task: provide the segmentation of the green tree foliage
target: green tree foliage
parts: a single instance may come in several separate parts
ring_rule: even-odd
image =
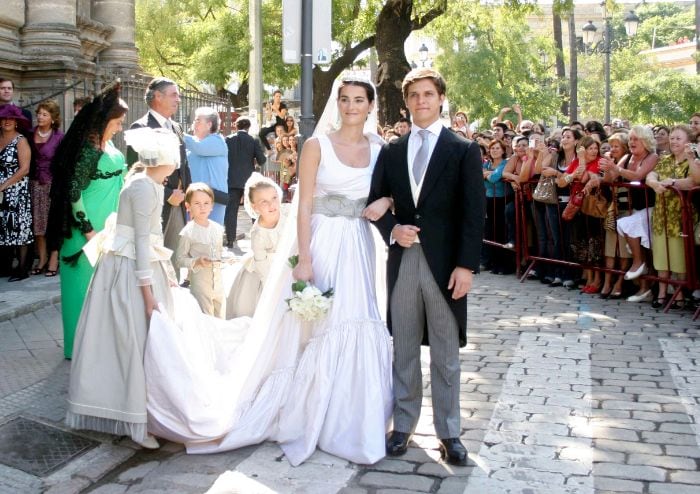
[[[183,86],[200,89],[205,85],[213,85],[218,91],[226,87],[234,74],[244,93],[236,104],[247,105],[247,89],[249,57],[251,46],[248,23],[248,0],[136,0],[136,42],[140,55],[140,62],[145,72],[171,77]],[[383,0],[333,0],[333,19],[332,34],[337,47],[327,76],[320,66],[314,69],[314,84],[325,101],[333,78],[350,65],[361,52],[372,46],[376,19],[384,4]],[[299,82],[300,65],[282,63],[282,0],[263,0],[262,5],[263,39],[263,80],[269,85],[282,88],[292,87]]]
[[[563,54],[549,38],[536,36],[527,28],[526,15],[538,7],[533,0],[505,0],[498,2],[471,0],[449,0],[447,13],[434,18],[426,28],[437,40],[442,52],[435,60],[436,67],[446,76],[452,109],[466,109],[472,119],[487,121],[503,107],[520,102],[526,119],[548,119],[553,115],[560,116],[564,91],[556,88],[569,85],[554,75],[558,56]],[[171,77],[182,85],[198,89],[211,84],[218,90],[226,87],[234,74],[240,86],[238,105],[246,105],[250,41],[248,31],[248,0],[136,0],[136,42],[140,52],[140,62],[146,72]],[[625,13],[617,2],[608,0],[610,12],[614,12],[613,28],[615,38],[626,47],[613,53],[612,76],[612,114],[642,121],[667,122],[682,120],[698,108],[698,78],[653,68],[638,52],[649,47],[656,27],[656,47],[669,44],[681,37],[694,35],[685,26],[693,26],[692,10],[671,4],[652,3],[640,6],[637,12],[642,21],[636,38],[627,41],[622,20]],[[397,9],[410,0],[333,0],[333,35],[335,50],[330,67],[314,67],[314,112],[318,115],[328,95],[333,79],[354,62],[363,51],[375,45],[378,20],[387,17],[386,9]],[[267,84],[283,88],[293,87],[299,80],[299,66],[284,64],[281,59],[282,27],[281,0],[263,0],[263,79]],[[583,118],[601,118],[604,98],[602,56],[582,54],[578,63],[580,108]],[[436,7],[432,0],[414,0],[405,11],[411,14],[410,30],[421,29],[426,25],[419,20]],[[554,9],[566,19],[575,3],[571,0],[554,0]],[[405,58],[396,56],[387,61],[405,67]]]
[[[244,0],[228,2],[224,0],[136,0],[136,44],[139,49],[141,65],[146,72],[171,77],[182,85],[198,89],[204,84],[210,84],[219,89],[225,88],[234,72],[238,75],[238,83],[247,85],[249,57],[251,47],[248,24],[248,2]],[[263,58],[266,62],[263,67],[263,79],[279,87],[290,87],[298,80],[299,70],[297,65],[283,64],[281,58],[281,0],[263,1],[262,13],[263,25]]]
[[[671,70],[658,71],[652,79],[646,74],[636,74],[619,82],[615,86],[615,109],[619,115],[624,115],[632,121],[640,123],[669,124],[681,122],[686,122],[690,115],[700,107],[700,77],[696,75],[690,76]]]
[[[613,52],[611,68],[611,116],[624,118],[636,123],[669,124],[686,121],[689,116],[700,107],[700,77],[656,66],[647,57],[640,55],[634,46]],[[601,120],[603,116],[604,96],[601,86],[604,68],[602,56],[596,55],[586,55],[580,57],[579,72],[581,76],[579,86],[579,101],[583,118]]]
[[[633,43],[641,49],[647,49],[652,47],[652,41],[656,48],[674,44],[679,39],[686,37],[691,41],[695,33],[695,22],[693,9],[689,6],[681,6],[670,3],[651,3],[641,5],[635,12],[640,19],[639,29]],[[624,27],[620,20],[615,34],[625,35]]]
[[[682,27],[694,23],[692,10],[672,4],[656,3],[642,5],[637,13],[641,20],[636,37],[629,39],[626,34],[623,23],[624,11],[617,10],[613,19],[613,44],[611,70],[611,117],[625,118],[637,123],[665,123],[684,122],[700,105],[700,77],[656,66],[652,57],[639,52],[650,48],[653,30],[657,28],[656,48],[667,43],[673,43],[687,31]],[[602,84],[604,77],[604,63],[602,54],[580,54],[578,66],[579,76],[579,103],[583,119],[603,120],[604,96]]]
[[[553,40],[534,35],[529,29],[525,17],[532,5],[524,3],[517,8],[510,8],[506,6],[486,6],[474,1],[464,0],[449,1],[449,11],[436,21],[431,30],[443,52],[436,60],[437,67],[448,81],[448,97],[453,110],[462,109],[467,111],[472,121],[478,119],[482,121],[481,127],[488,126],[488,122],[503,107],[510,107],[515,103],[520,103],[525,118],[536,120],[547,119],[559,113],[560,100],[556,93],[556,83],[553,79],[555,58]]]

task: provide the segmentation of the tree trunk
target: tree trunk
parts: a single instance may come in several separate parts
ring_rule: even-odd
[[[329,97],[334,80],[348,67],[350,67],[357,57],[364,51],[375,45],[375,36],[372,35],[359,43],[345,50],[340,57],[336,58],[327,70],[323,70],[318,66],[314,66],[313,71],[313,105],[314,121],[319,118]]]
[[[216,95],[221,98],[228,99],[232,106],[236,108],[248,107],[248,101],[249,87],[248,80],[246,77],[241,83],[237,92],[234,93],[222,87],[217,88]]]
[[[404,105],[401,89],[401,85],[406,74],[411,69],[404,54],[404,42],[413,30],[421,29],[434,19],[444,13],[447,7],[447,0],[435,0],[432,7],[418,18],[412,16],[413,0],[386,0],[375,24],[376,34],[365,39],[356,45],[346,49],[330,66],[327,71],[322,71],[317,65],[313,71],[313,109],[315,117],[319,117],[329,97],[333,82],[362,52],[374,46],[377,50],[379,64],[377,72],[377,101],[380,123],[393,123],[399,119],[401,109]]]
[[[568,20],[569,30],[570,67],[570,96],[569,119],[570,122],[577,120],[577,108],[578,104],[577,99],[577,54],[578,45],[576,35],[576,30],[574,10],[571,9]]]
[[[561,20],[561,16],[557,13],[553,11],[553,33],[556,52],[555,57],[557,88],[557,92],[561,97],[561,106],[560,110],[563,116],[568,116],[568,100],[566,87],[563,83],[565,76],[565,66],[563,54],[563,41]]]
[[[412,18],[413,2],[409,0],[387,0],[376,21],[376,45],[378,59],[377,82],[379,121],[380,125],[391,124],[395,123],[401,116],[400,111],[404,106],[401,85],[405,76],[410,70],[410,66],[405,56],[404,45],[413,28]]]

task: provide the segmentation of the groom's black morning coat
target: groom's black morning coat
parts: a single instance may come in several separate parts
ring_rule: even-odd
[[[415,225],[420,228],[419,237],[422,249],[434,277],[457,320],[459,327],[460,347],[466,344],[467,296],[455,301],[447,288],[451,272],[458,266],[478,272],[485,219],[485,197],[480,149],[477,143],[463,138],[443,127],[429,162],[417,205],[413,201],[408,172],[407,154],[409,134],[383,147],[378,157],[373,174],[368,204],[381,197],[392,197],[394,202],[394,215],[389,211],[375,223],[388,246],[392,228],[397,224]],[[398,276],[403,249],[397,242],[389,246],[387,270],[389,301]],[[427,344],[427,324],[422,343]],[[391,332],[391,314],[389,310],[388,323]]]

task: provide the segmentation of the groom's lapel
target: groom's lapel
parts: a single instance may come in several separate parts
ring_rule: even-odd
[[[408,172],[408,157],[407,159],[408,144],[410,133],[402,137],[396,144],[399,146],[397,151],[399,158],[396,171],[398,174],[398,178],[397,182],[406,194],[411,198],[411,191],[410,178]]]
[[[422,202],[431,190],[436,184],[443,170],[447,163],[447,159],[449,154],[447,149],[449,145],[446,141],[445,133],[450,131],[443,127],[430,159],[424,178],[423,184],[418,198],[418,202],[417,206],[420,206]]]

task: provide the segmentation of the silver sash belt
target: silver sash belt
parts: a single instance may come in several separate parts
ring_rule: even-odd
[[[341,195],[327,195],[313,198],[312,214],[320,214],[331,217],[341,216],[351,218],[359,218],[366,205],[367,198],[351,199]]]

